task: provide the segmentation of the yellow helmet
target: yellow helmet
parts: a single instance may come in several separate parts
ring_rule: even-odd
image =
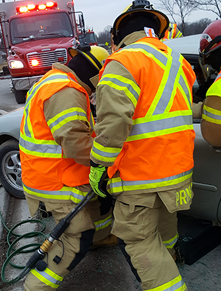
[[[159,35],[159,39],[163,37],[165,32],[168,27],[169,23],[169,19],[168,18],[165,14],[160,11],[153,9],[153,7],[148,0],[136,0],[132,2],[132,4],[126,7],[122,14],[119,15],[116,19],[113,26],[113,31],[112,31],[114,36],[117,36],[120,29],[120,26],[122,22],[123,19],[124,21],[127,16],[129,22],[130,18],[128,16],[133,14],[138,16],[142,13],[145,17],[154,19],[159,25],[159,31],[155,32]]]
[[[104,64],[106,59],[109,55],[108,51],[105,49],[101,47],[97,46],[93,46],[85,45],[87,46],[82,46],[82,47],[77,49],[75,48],[68,48],[68,51],[70,55],[72,58],[76,56],[78,54],[80,54],[84,56],[98,71],[101,69]]]

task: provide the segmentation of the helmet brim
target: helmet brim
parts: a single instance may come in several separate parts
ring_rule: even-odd
[[[68,50],[69,55],[73,58],[74,57],[81,52],[77,49],[75,49],[71,47],[69,47]]]
[[[98,46],[90,46],[88,45],[84,47],[82,45],[81,49],[78,49],[70,47],[69,46],[68,51],[69,55],[73,58],[77,55],[80,54],[85,58],[86,58],[91,65],[99,71],[102,67],[104,65],[100,63],[104,60],[102,59],[105,58],[105,59],[109,56],[108,52],[104,49]],[[97,55],[96,57],[92,54],[96,52],[97,51],[96,55]]]

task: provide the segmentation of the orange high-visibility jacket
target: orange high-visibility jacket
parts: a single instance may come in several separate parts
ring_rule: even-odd
[[[35,196],[47,199],[69,200],[71,195],[73,195],[68,187],[73,187],[89,183],[89,174],[90,168],[78,163],[73,159],[66,158],[63,153],[62,147],[55,142],[51,130],[50,126],[56,126],[56,124],[47,124],[44,114],[44,102],[57,92],[66,86],[74,88],[84,94],[87,101],[87,112],[72,109],[64,111],[56,122],[67,122],[68,118],[75,118],[80,115],[81,119],[87,121],[93,129],[92,113],[91,115],[89,97],[86,91],[77,81],[75,77],[72,73],[66,73],[53,68],[43,76],[42,79],[31,88],[28,93],[20,129],[20,154],[22,169],[22,179],[24,186],[24,190],[28,193]]]
[[[162,40],[172,39],[181,37],[183,36],[181,31],[178,28],[176,23],[171,24],[170,22],[169,27],[170,28],[165,31],[165,34]]]
[[[108,169],[110,192],[115,193],[122,191],[149,189],[167,186],[172,186],[187,180],[192,176],[194,139],[195,135],[192,122],[192,86],[195,79],[195,75],[190,65],[180,54],[173,51],[157,39],[146,37],[116,52],[109,57],[100,72],[100,79],[99,84],[110,87],[110,95],[114,94],[114,90],[124,90],[134,105],[135,109],[133,117],[133,125],[128,137],[124,143],[121,151],[117,148],[106,148],[94,141],[91,155],[102,162],[111,160],[115,163]],[[131,73],[137,84],[132,85],[122,77],[114,78],[113,75],[105,75],[104,68],[113,60],[118,61]],[[120,177],[114,178],[116,171],[120,171]]]

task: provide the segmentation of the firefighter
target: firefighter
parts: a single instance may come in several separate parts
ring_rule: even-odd
[[[88,46],[83,50],[70,48],[69,52],[72,58],[67,66],[59,63],[54,63],[51,70],[44,75],[28,92],[21,125],[19,146],[21,162],[23,187],[30,212],[32,216],[36,213],[40,201],[44,202],[47,211],[51,212],[56,223],[66,216],[87,193],[91,188],[89,183],[90,155],[94,134],[94,120],[90,110],[90,101],[89,97],[95,90],[98,79],[98,73],[109,53],[104,49],[96,46],[92,47]],[[112,203],[111,199],[103,200],[95,197],[73,218],[69,226],[62,235],[59,242],[56,240],[46,257],[47,267],[42,263],[38,269],[32,269],[27,278],[24,285],[26,291],[33,291],[56,290],[63,279],[81,260],[90,248],[93,239],[95,245],[104,246],[116,245],[117,238],[110,234],[112,213],[111,207]]]
[[[206,93],[206,98],[203,103],[203,111],[201,123],[201,129],[204,139],[208,141],[212,145],[216,147],[221,147],[221,35],[220,30],[221,24],[221,20],[217,20],[209,24],[203,32],[201,36],[200,43],[200,59],[205,73],[211,71],[208,66],[211,66],[214,71],[217,75],[215,80],[209,88]]]
[[[153,10],[149,2],[144,0],[135,0],[122,14],[117,17],[113,25],[113,40],[118,50],[109,56],[100,72],[99,81],[96,91],[97,97],[97,122],[95,126],[96,135],[91,152],[91,166],[89,180],[93,190],[98,196],[105,197],[105,193],[101,187],[103,178],[108,175],[109,179],[107,185],[108,192],[116,198],[114,210],[114,219],[112,231],[119,239],[119,245],[137,278],[141,281],[143,290],[188,290],[173,258],[175,254],[174,246],[178,239],[177,226],[177,211],[189,209],[193,198],[192,185],[194,138],[195,136],[192,120],[192,87],[195,80],[195,75],[189,63],[178,53],[168,47],[160,41],[169,24],[168,18],[161,11]]]
[[[169,27],[168,28],[165,32],[165,34],[163,38],[162,37],[161,41],[169,40],[170,39],[179,38],[183,36],[182,33],[178,28],[176,23],[169,23]]]

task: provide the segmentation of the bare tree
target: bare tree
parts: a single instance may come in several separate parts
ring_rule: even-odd
[[[189,3],[195,3],[198,7],[199,10],[202,10],[209,11],[215,14],[220,18],[221,18],[221,0],[209,0],[211,1],[205,0],[198,1],[188,0]]]
[[[159,0],[159,1],[162,5],[168,12],[172,20],[176,23],[180,22],[181,24],[181,30],[184,35],[185,33],[185,20],[194,10],[198,8],[198,5],[194,2],[196,1],[188,0]],[[175,20],[178,19],[178,21]]]
[[[98,33],[97,39],[98,37],[98,43],[101,44],[109,43],[110,45],[111,39],[111,32],[110,34],[111,26],[109,25],[105,27],[103,32]]]

